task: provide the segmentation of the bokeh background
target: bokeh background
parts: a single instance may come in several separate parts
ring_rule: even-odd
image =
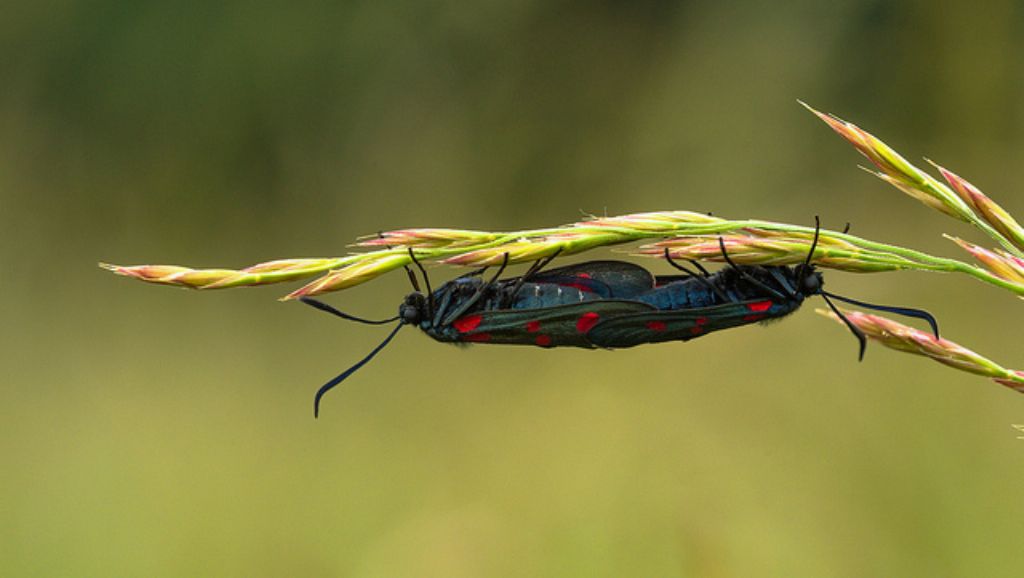
[[[312,393],[379,342],[386,330],[348,324],[278,298],[294,285],[200,293],[131,282],[96,268],[97,261],[239,267],[274,258],[340,255],[357,235],[410,226],[517,229],[571,222],[581,214],[687,209],[808,224],[818,213],[826,225],[940,254],[957,255],[942,231],[982,240],[966,227],[925,208],[856,168],[864,160],[795,102],[797,98],[861,124],[913,159],[926,155],[969,178],[1020,217],[1024,120],[1024,6],[1005,0],[980,5],[840,0],[829,2],[205,2],[44,0],[6,3],[0,23],[0,344],[0,574],[7,576],[839,576],[1021,576],[1024,444],[1011,424],[1024,423],[1024,397],[985,380],[873,346],[858,365],[854,338],[807,307],[781,324],[733,330],[692,342],[609,352],[445,346],[411,330],[327,399],[319,421],[311,419]],[[862,276],[832,272],[829,288],[861,299],[925,307],[939,316],[946,334],[1010,366],[1022,366],[1020,300],[967,278],[919,273]],[[369,316],[390,315],[408,289],[404,275],[394,274],[329,298],[338,307]],[[434,266],[438,282],[458,272]]]

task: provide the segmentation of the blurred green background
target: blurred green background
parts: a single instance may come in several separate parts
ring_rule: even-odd
[[[310,416],[313,391],[376,345],[386,330],[344,323],[278,298],[295,285],[200,293],[134,283],[96,268],[97,261],[239,267],[274,258],[339,255],[357,235],[410,226],[518,229],[576,221],[580,210],[601,214],[686,209],[807,224],[818,214],[826,225],[944,255],[958,255],[942,231],[981,241],[969,228],[925,208],[855,168],[863,159],[796,103],[797,97],[860,124],[912,158],[928,155],[973,181],[1020,217],[1024,130],[1024,7],[1016,1],[944,5],[921,1],[747,2],[197,2],[44,0],[6,3],[0,23],[0,302],[3,380],[0,389],[0,574],[7,576],[785,576],[1021,576],[1024,444],[1011,424],[1024,423],[1024,398],[989,381],[873,346],[858,365],[854,338],[807,307],[781,324],[723,332],[697,341],[610,352],[444,346],[411,330],[326,400],[320,421]],[[1021,303],[1009,294],[965,278],[914,273],[861,276],[832,272],[829,288],[860,299],[925,307],[938,315],[948,336],[1019,368]],[[395,274],[328,298],[342,309],[369,316],[391,315],[408,289],[404,275]],[[437,282],[457,273],[435,266]]]

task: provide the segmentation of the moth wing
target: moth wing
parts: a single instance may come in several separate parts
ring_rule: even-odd
[[[534,283],[554,283],[562,285],[577,286],[593,283],[601,284],[608,291],[592,290],[603,297],[613,299],[629,299],[638,294],[651,290],[655,283],[654,276],[643,267],[628,262],[607,260],[609,261],[590,261],[547,270],[531,277],[528,281]]]
[[[596,300],[567,305],[530,309],[508,309],[487,311],[470,314],[455,321],[452,325],[459,333],[460,341],[531,345],[546,347],[571,346],[590,348],[595,347],[588,339],[588,333],[603,320],[625,315],[632,315],[653,311],[653,307],[640,302],[617,300]]]
[[[751,324],[767,319],[780,317],[796,309],[792,304],[775,303],[767,300],[751,300],[708,307],[661,311],[651,311],[619,316],[600,322],[586,336],[595,346],[613,348],[631,347],[642,344],[670,341],[687,341],[719,330]]]

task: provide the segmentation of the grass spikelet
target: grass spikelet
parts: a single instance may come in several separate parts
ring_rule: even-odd
[[[343,268],[331,271],[326,275],[315,281],[306,285],[284,297],[282,300],[290,300],[305,296],[312,296],[340,290],[357,285],[379,276],[387,272],[411,264],[411,258],[406,252],[385,254],[373,259],[366,259]]]
[[[949,171],[935,165],[953,188],[941,182],[913,165],[882,141],[860,128],[833,115],[822,113],[802,102],[801,104],[823,121],[873,163],[878,170],[870,172],[926,205],[974,226],[996,241],[1012,254],[1024,258],[1024,245],[1018,237],[1024,238],[1024,232],[1010,215],[969,183]]]
[[[1024,283],[1024,260],[1013,256],[1001,251],[992,251],[952,236],[945,235],[943,236],[953,241],[970,254],[996,276],[1018,284]]]
[[[689,259],[724,262],[719,238],[733,262],[749,265],[796,265],[805,261],[812,243],[811,237],[800,233],[786,234],[782,232],[746,229],[746,234],[733,234],[718,236],[693,236],[679,237],[641,246],[636,254],[652,256],[663,256],[666,248],[672,258]],[[894,253],[867,249],[823,232],[819,240],[812,262],[823,267],[852,272],[865,273],[917,268],[918,263]]]
[[[498,234],[478,231],[438,228],[420,228],[383,232],[377,235],[360,237],[357,246],[374,247],[388,247],[399,246],[429,249],[447,247],[471,246],[489,243],[502,235]]]
[[[929,161],[943,176],[959,197],[979,216],[995,229],[1018,249],[1024,250],[1024,230],[1010,214],[969,182],[952,172],[936,164]]]
[[[981,355],[956,343],[878,315],[864,313],[857,311],[842,311],[848,320],[859,329],[870,339],[892,349],[926,357],[948,366],[964,371],[991,378],[998,383],[1024,393],[1024,372],[1008,369]],[[843,323],[833,312],[818,308],[816,312],[841,324]]]

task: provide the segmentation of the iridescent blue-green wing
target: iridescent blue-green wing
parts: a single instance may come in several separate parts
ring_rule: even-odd
[[[532,283],[553,283],[565,286],[570,286],[597,293],[607,299],[629,299],[654,287],[655,281],[653,275],[642,267],[623,261],[591,261],[542,271],[527,280]]]
[[[594,327],[604,320],[654,311],[653,307],[640,302],[616,300],[595,300],[574,304],[532,309],[507,309],[476,312],[464,316],[452,322],[450,333],[456,342],[533,345],[544,347],[570,346],[591,348],[595,346],[586,337]]]
[[[587,339],[597,347],[617,348],[630,347],[643,344],[670,341],[687,341],[715,331],[751,324],[768,319],[779,318],[795,310],[801,304],[797,301],[781,303],[762,299],[707,307],[672,310],[658,310],[618,316],[599,322],[587,335]]]

